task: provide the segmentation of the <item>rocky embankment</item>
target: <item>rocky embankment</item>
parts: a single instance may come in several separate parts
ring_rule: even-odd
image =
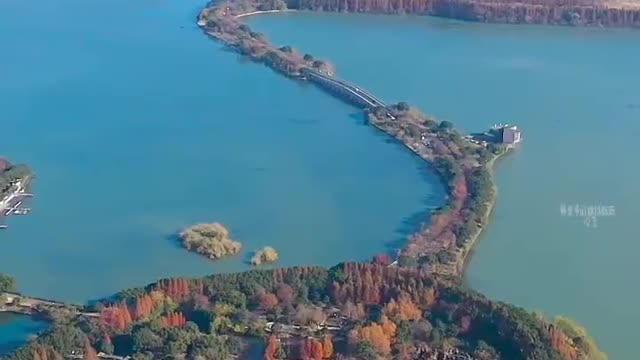
[[[634,0],[623,2],[601,1],[565,0],[525,0],[521,1],[505,0],[300,0],[289,7],[305,10],[317,10],[341,12],[380,13],[401,13],[438,16],[469,21],[503,23],[542,24],[588,26],[629,27],[640,27],[640,1]]]

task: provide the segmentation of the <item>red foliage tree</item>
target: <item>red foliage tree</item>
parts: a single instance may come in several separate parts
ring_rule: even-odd
[[[301,354],[302,360],[322,360],[324,356],[323,348],[323,344],[319,341],[313,338],[309,337],[303,342]]]
[[[349,336],[349,342],[352,346],[362,342],[369,342],[377,352],[383,355],[388,355],[391,350],[391,333],[395,331],[394,327],[390,325],[394,323],[389,322],[381,325],[375,323],[365,327],[357,327],[350,331]]]
[[[117,306],[109,306],[102,309],[99,316],[100,322],[103,325],[120,331],[124,331],[132,322],[132,319],[126,304],[122,303]]]
[[[278,298],[273,294],[269,293],[266,293],[259,296],[259,304],[261,309],[267,311],[273,310],[278,304]]]
[[[63,357],[51,347],[50,346],[46,346],[38,345],[33,351],[33,359],[36,360],[63,360]]]
[[[325,336],[323,339],[322,345],[323,349],[323,357],[326,359],[331,358],[332,355],[334,350],[332,338],[329,336]]]
[[[374,256],[373,261],[374,264],[382,266],[387,266],[391,264],[393,262],[392,261],[391,257],[387,254],[382,253],[384,254],[379,254]]]
[[[277,339],[275,335],[271,335],[268,340],[264,355],[264,360],[275,360],[277,355],[278,347]]]
[[[160,318],[160,324],[164,327],[178,327],[182,326],[186,323],[186,319],[184,315],[180,312],[172,312]]]
[[[294,298],[294,291],[292,287],[284,283],[280,283],[278,286],[276,293],[277,297],[280,301],[281,303],[286,304],[291,304]]]
[[[95,349],[92,346],[88,339],[86,339],[85,342],[83,360],[99,360],[98,356]]]
[[[418,307],[406,294],[402,294],[398,300],[392,299],[383,309],[384,314],[395,319],[406,320],[415,320],[420,319],[422,315],[422,311]]]
[[[171,278],[163,280],[158,283],[157,288],[163,292],[168,296],[173,299],[177,301],[183,300],[186,296],[190,294],[190,288],[188,280],[183,278]],[[200,291],[200,289],[197,290]]]

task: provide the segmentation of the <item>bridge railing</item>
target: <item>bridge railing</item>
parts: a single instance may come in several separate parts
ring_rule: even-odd
[[[335,85],[344,89],[345,90],[358,97],[371,106],[379,106],[386,107],[385,103],[367,91],[356,86],[344,80],[329,76],[317,71],[312,69],[307,68],[303,70],[306,74],[324,81]]]

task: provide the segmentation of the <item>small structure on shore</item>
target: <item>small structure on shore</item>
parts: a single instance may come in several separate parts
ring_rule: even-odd
[[[495,124],[487,131],[483,133],[479,133],[468,135],[467,138],[472,142],[486,147],[489,143],[498,144],[503,144],[510,147],[514,146],[522,141],[522,134],[520,129],[516,125],[502,124]]]
[[[492,130],[496,132],[501,140],[502,144],[515,144],[521,142],[521,131],[517,127],[517,126],[505,124],[498,127],[494,127]]]

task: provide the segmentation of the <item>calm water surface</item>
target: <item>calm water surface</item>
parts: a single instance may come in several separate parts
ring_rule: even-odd
[[[637,159],[637,142],[640,137],[640,96],[637,79],[640,56],[640,31],[470,24],[438,19],[324,14],[282,14],[251,18],[252,24],[280,44],[290,44],[314,55],[331,59],[341,75],[362,85],[389,101],[407,100],[442,119],[451,120],[467,131],[482,130],[497,122],[515,123],[523,127],[525,140],[523,147],[499,163],[497,174],[499,197],[492,224],[479,243],[467,273],[467,280],[473,287],[490,296],[542,311],[549,316],[567,315],[586,325],[611,359],[637,359],[637,324],[640,320],[637,304],[640,290],[636,277],[639,246],[636,219],[639,215],[640,192],[637,188],[640,172]],[[615,216],[598,218],[596,226],[587,227],[581,217],[562,216],[560,209],[562,203],[585,206],[615,206]]]
[[[38,174],[32,215],[10,218],[10,229],[0,232],[0,271],[16,275],[22,292],[61,300],[82,302],[109,295],[123,288],[143,285],[161,277],[198,275],[249,269],[245,261],[252,251],[269,244],[280,252],[279,266],[310,264],[331,265],[343,260],[363,260],[393,247],[415,228],[414,215],[443,202],[443,189],[421,161],[365,124],[356,110],[312,87],[286,80],[264,67],[243,61],[206,37],[193,24],[202,1],[124,1],[62,0],[40,1],[5,0],[0,2],[0,153],[12,159],[29,163]],[[245,247],[242,255],[215,263],[180,249],[172,238],[176,231],[191,223],[220,220]]]
[[[35,321],[29,317],[13,315],[12,314],[0,313],[0,353],[10,352],[19,346],[31,336],[38,333],[46,328],[46,323]]]
[[[362,123],[355,110],[315,89],[282,78],[261,66],[245,63],[207,39],[192,24],[202,1],[98,1],[56,0],[41,3],[10,0],[0,2],[0,129],[0,153],[31,164],[38,174],[33,215],[11,219],[11,229],[0,234],[0,271],[15,274],[24,292],[71,301],[85,301],[165,276],[192,275],[247,269],[242,260],[251,250],[264,245],[273,245],[281,252],[281,265],[330,264],[347,259],[363,259],[388,248],[413,229],[415,215],[442,202],[442,188],[418,160]],[[553,315],[566,314],[585,324],[613,359],[634,359],[633,344],[640,315],[634,304],[640,292],[631,267],[640,247],[632,224],[640,194],[634,186],[639,177],[634,141],[640,137],[640,96],[633,84],[640,57],[640,34],[630,31],[477,25],[422,18],[300,14],[256,17],[252,23],[279,43],[290,44],[336,62],[339,73],[391,101],[406,100],[469,131],[483,129],[495,122],[516,122],[526,131],[524,147],[501,162],[497,173],[500,196],[493,222],[478,247],[468,273],[468,281],[481,292]],[[175,231],[194,222],[218,220],[228,225],[247,250],[242,256],[213,263],[179,249],[170,238]],[[598,219],[597,227],[586,227],[580,218],[560,215],[560,204],[615,205],[616,216]]]

